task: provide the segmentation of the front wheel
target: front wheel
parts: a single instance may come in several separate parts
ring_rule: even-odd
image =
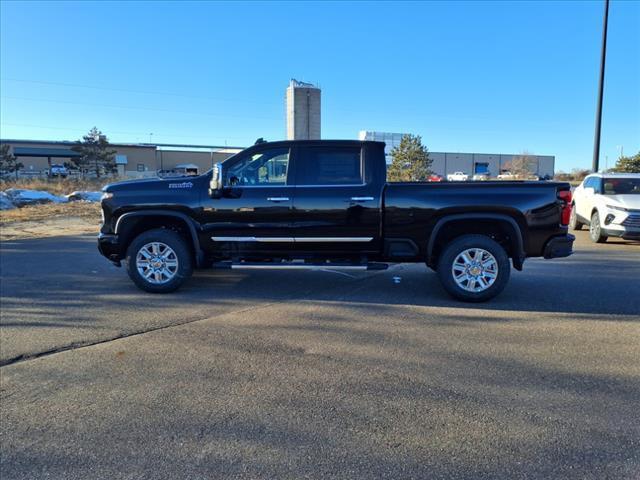
[[[481,302],[492,298],[499,294],[505,287],[510,277],[510,265],[508,256],[503,247],[489,237],[482,235],[465,235],[454,240],[444,248],[438,262],[438,275],[445,290],[453,297],[466,302]]]
[[[589,231],[589,235],[592,242],[597,243],[602,243],[606,242],[608,238],[603,232],[600,221],[599,213],[597,211],[592,214]]]
[[[142,290],[153,293],[167,293],[177,290],[193,272],[191,253],[185,240],[176,232],[166,229],[154,229],[142,233],[135,238],[128,247],[125,262],[128,274],[133,282]]]

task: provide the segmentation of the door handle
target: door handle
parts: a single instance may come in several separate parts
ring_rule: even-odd
[[[351,201],[358,202],[369,201],[373,201],[374,199],[374,197],[368,196],[363,196],[361,197],[351,197]]]
[[[289,197],[268,197],[267,200],[272,202],[276,202],[289,201]]]

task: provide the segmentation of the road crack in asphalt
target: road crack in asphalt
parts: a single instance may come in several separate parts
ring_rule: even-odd
[[[61,353],[108,343],[127,338],[133,337],[203,321],[211,320],[229,315],[235,315],[270,307],[288,302],[297,298],[305,298],[309,292],[304,292],[301,294],[295,295],[273,302],[265,303],[248,307],[243,309],[222,313],[213,316],[209,315],[202,317],[193,318],[182,322],[158,326],[146,329],[128,332],[124,332],[109,338],[92,341],[80,342],[73,342],[69,344],[38,352],[29,353],[25,353],[6,359],[0,359],[0,368],[9,366]],[[354,278],[352,283],[362,283],[382,273],[383,271],[372,273],[364,277]],[[337,287],[332,285],[322,292],[327,292]],[[356,291],[354,288],[351,292]]]
[[[123,339],[141,335],[175,327],[178,327],[201,321],[213,319],[227,315],[248,312],[246,311],[256,310],[274,305],[281,302],[271,302],[273,303],[262,304],[230,312],[222,313],[218,315],[193,318],[182,322],[169,324],[141,330],[122,333],[109,338],[99,340],[83,342],[75,342],[62,346],[39,352],[22,354],[8,359],[0,360],[0,368],[3,367],[60,353],[67,351],[99,345]]]

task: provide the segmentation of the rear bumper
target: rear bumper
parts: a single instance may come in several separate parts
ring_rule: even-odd
[[[545,259],[568,257],[573,253],[573,243],[576,236],[569,234],[564,235],[552,237],[545,246],[543,255]]]
[[[120,261],[122,257],[122,251],[118,235],[114,234],[106,234],[100,233],[98,236],[98,249],[100,253],[117,266],[120,266]]]

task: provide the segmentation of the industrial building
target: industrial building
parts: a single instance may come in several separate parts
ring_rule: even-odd
[[[286,118],[287,140],[313,140],[321,138],[321,92],[320,88],[312,84],[291,79],[290,83],[286,91]]]
[[[428,157],[433,160],[431,169],[435,173],[444,177],[455,172],[463,172],[471,176],[475,174],[487,174],[491,177],[495,177],[509,170],[510,164],[514,157],[522,156],[519,154],[466,153],[452,152],[430,152]],[[367,140],[382,141],[386,143],[385,151],[388,165],[392,162],[391,150],[398,145],[405,134],[384,132],[366,131],[359,131],[359,140]],[[555,157],[544,155],[530,155],[532,167],[532,173],[540,177],[553,178],[555,165]]]
[[[211,168],[213,163],[220,162],[241,150],[243,147],[228,147],[193,145],[159,144],[110,143],[110,148],[116,151],[115,158],[119,177],[140,178],[155,176],[159,174],[168,174],[184,172],[194,173],[202,173]],[[0,144],[9,144],[11,152],[23,166],[20,176],[46,176],[51,165],[70,165],[78,153],[72,150],[76,142],[66,141],[16,140],[2,139]]]

